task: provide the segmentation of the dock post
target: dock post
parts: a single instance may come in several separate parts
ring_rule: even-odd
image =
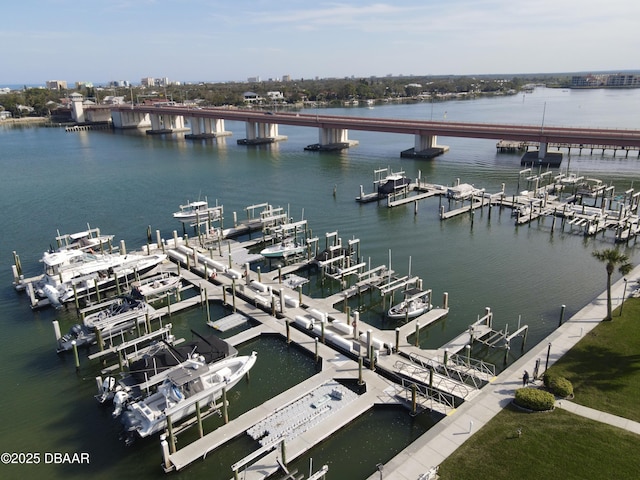
[[[563,323],[564,317],[566,305],[562,305],[561,308],[560,316],[559,321],[559,328]]]
[[[227,396],[226,387],[222,387],[222,392],[223,413],[224,424],[228,424],[229,421],[228,417],[228,413]]]
[[[230,252],[230,242],[228,243],[229,247],[228,259],[229,265],[229,269],[231,269],[233,267],[232,262],[232,256]]]
[[[415,346],[418,347],[419,345],[420,324],[419,322],[418,322],[416,322],[415,331]]]
[[[76,371],[78,371],[80,366],[78,353],[77,344],[75,340],[74,339],[71,343],[72,345],[74,356],[75,365]]]
[[[276,299],[272,292],[271,293],[271,315],[275,317],[276,315]]]
[[[97,302],[100,303],[101,301],[101,297],[98,282],[98,278],[94,279],[94,284],[96,292],[97,298]]]
[[[444,309],[448,309],[448,300],[449,296],[448,292],[444,292],[443,297],[443,307]]]
[[[120,242],[120,254],[124,256],[125,255],[127,254],[125,242],[126,241],[122,240]]]
[[[302,306],[302,287],[300,284],[298,287],[298,295],[299,305]]]
[[[412,406],[411,415],[415,416],[417,412],[417,385],[413,382],[411,386],[412,402]]]
[[[205,300],[206,310],[207,322],[209,322],[211,321],[210,314],[210,307],[208,297],[208,291],[205,287],[204,294],[205,292]]]
[[[170,293],[167,293],[167,312],[170,317],[171,315],[171,310],[170,297]]]
[[[164,469],[167,470],[171,469],[171,463],[169,459],[169,451],[167,439],[166,434],[162,434],[160,437],[161,443],[160,441],[162,452]]]
[[[278,283],[281,284],[282,284],[282,267],[279,263],[278,268]]]
[[[281,457],[283,465],[287,466],[286,465],[287,463],[286,458],[286,454],[285,441],[286,440],[282,439],[281,444]]]
[[[358,355],[358,385],[362,385],[364,384],[362,371],[363,369],[363,359],[362,355]]]
[[[287,317],[285,324],[286,322],[286,338],[287,344],[290,344],[291,340],[290,335],[290,321]]]
[[[285,310],[285,306],[284,289],[282,288],[281,287],[279,291],[280,305],[280,313],[283,314],[284,314]]]
[[[146,312],[145,317],[145,321],[147,329],[147,333],[151,333],[152,330],[151,329],[150,317],[149,312]]]
[[[173,238],[174,248],[177,248],[178,244],[178,242],[177,231],[175,230],[171,233],[173,233]]]
[[[199,437],[201,438],[204,436],[203,431],[202,419],[200,407],[200,403],[198,400],[196,403],[196,410],[198,429]]]
[[[248,287],[250,283],[250,274],[249,276],[250,270],[250,265],[247,261],[245,264],[245,283]]]
[[[236,311],[236,290],[235,279],[232,279],[232,307],[234,314]]]
[[[370,369],[371,371],[375,371],[375,350],[373,344],[372,344],[370,348]]]
[[[508,357],[510,350],[510,346],[511,345],[507,344],[505,350],[504,360],[504,364],[505,366],[508,362]]]
[[[260,266],[257,266],[256,269],[258,277],[258,282],[261,282],[261,270]]]
[[[446,367],[448,362],[448,350],[446,347],[444,350],[444,356],[443,363],[444,367]]]
[[[417,215],[418,211],[418,204],[417,200],[414,200],[414,216]]]
[[[61,337],[61,333],[59,323],[57,320],[55,320],[52,322],[56,339],[57,342]]]
[[[170,451],[172,454],[177,452],[176,451],[175,438],[173,432],[173,428],[171,419],[170,415],[166,417],[167,426],[167,430],[168,434]]]
[[[223,284],[222,292],[223,294],[223,305],[225,305],[227,304],[226,293],[226,289]]]
[[[395,351],[398,352],[399,350],[400,329],[399,327],[398,327],[396,327],[395,332]]]
[[[358,339],[359,335],[358,334],[359,314],[359,311],[355,311],[354,314],[354,318],[352,323],[353,331],[353,335],[354,339]]]
[[[159,229],[156,229],[155,234],[156,232],[156,247],[158,248],[162,248],[163,250],[164,245],[163,245]]]
[[[470,365],[470,358],[471,346],[472,345],[468,344],[465,346],[466,352],[467,365]]]
[[[75,282],[73,285],[74,298],[76,309],[79,310],[79,301],[77,293],[77,288]]]
[[[325,326],[327,319],[326,314],[323,314],[323,317],[320,322],[321,324],[321,340],[324,345],[325,343]]]
[[[317,336],[314,340],[315,352],[315,360],[317,364],[319,357],[319,344]]]
[[[96,332],[96,338],[99,348],[100,352],[104,350],[104,341],[102,337],[102,333],[100,329],[96,328],[95,330]]]
[[[367,356],[368,354],[370,361],[371,359],[372,345],[372,331],[373,330],[369,329],[366,332],[366,334]]]

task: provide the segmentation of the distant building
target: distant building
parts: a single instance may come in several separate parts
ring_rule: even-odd
[[[261,82],[261,78],[258,76],[254,77],[249,77],[247,80],[248,83],[257,83]]]
[[[292,80],[291,75],[286,74],[288,75],[282,75],[282,81],[285,82],[291,82]]]
[[[141,85],[145,87],[154,87],[155,85],[155,79],[152,77],[145,77],[141,79]]]
[[[245,104],[246,103],[259,103],[264,99],[257,94],[253,92],[247,91],[248,92],[244,92],[243,96]]]
[[[51,81],[46,81],[46,88],[50,90],[66,90],[67,88],[67,83],[66,81],[56,80],[49,80]]]
[[[640,88],[640,75],[628,74],[590,74],[588,75],[573,75],[571,81],[571,88]]]

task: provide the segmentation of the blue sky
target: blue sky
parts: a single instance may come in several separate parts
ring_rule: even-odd
[[[25,0],[17,2],[5,2],[0,10],[0,84],[43,83],[48,80],[106,82],[112,80],[127,80],[137,85],[142,77],[165,77],[178,81],[245,81],[248,77],[279,78],[286,74],[298,78],[401,75],[523,73],[617,70],[640,69],[639,2],[630,0],[537,0],[524,2],[511,0],[400,0],[392,1],[225,0],[113,0],[109,1]]]

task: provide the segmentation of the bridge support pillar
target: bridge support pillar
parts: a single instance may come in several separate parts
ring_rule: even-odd
[[[415,135],[414,144],[414,148],[401,152],[401,157],[406,158],[432,158],[442,154],[450,149],[448,146],[441,146],[437,145],[437,136],[435,135],[421,133]]]
[[[233,133],[224,130],[224,120],[222,119],[205,118],[193,116],[188,117],[188,121],[191,127],[191,133],[186,135],[185,134],[185,139],[197,139],[214,138],[224,136],[229,136]]]
[[[111,115],[113,127],[119,129],[142,128],[148,128],[152,126],[151,123],[150,115],[146,113],[142,113],[132,109],[133,110],[124,110],[112,111]]]
[[[548,144],[545,142],[540,142],[539,146],[538,157],[539,160],[543,160],[546,156],[548,152]]]
[[[262,122],[246,122],[246,138],[237,141],[238,145],[255,145],[275,142],[288,139],[286,138],[288,137],[278,134],[278,124]]]
[[[319,128],[319,143],[305,147],[305,150],[324,151],[331,151],[347,149],[352,146],[358,145],[358,140],[349,140],[348,135],[348,129],[334,128]]]
[[[181,115],[159,114],[150,114],[151,118],[151,129],[146,131],[146,133],[152,135],[179,132],[187,130],[185,127],[184,117]]]

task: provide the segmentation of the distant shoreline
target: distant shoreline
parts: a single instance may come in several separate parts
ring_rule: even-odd
[[[42,123],[46,123],[50,120],[46,117],[22,117],[20,118],[8,118],[0,120],[0,124],[21,124]]]

